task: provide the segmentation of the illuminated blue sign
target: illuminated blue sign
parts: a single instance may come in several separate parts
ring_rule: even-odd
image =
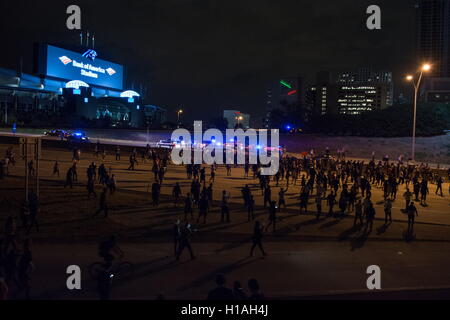
[[[88,84],[98,86],[119,90],[123,90],[123,66],[100,59],[94,59],[97,55],[96,51],[90,52],[89,50],[83,54],[49,45],[47,45],[47,51],[45,75],[61,79],[70,80],[81,80]]]

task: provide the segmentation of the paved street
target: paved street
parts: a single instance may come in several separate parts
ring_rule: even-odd
[[[114,287],[114,298],[139,298],[152,299],[161,292],[168,298],[203,298],[212,287],[215,273],[225,273],[230,286],[235,279],[244,283],[253,276],[259,280],[266,295],[273,297],[295,297],[326,296],[338,294],[363,294],[366,290],[366,267],[376,264],[382,268],[382,289],[407,291],[450,288],[450,277],[447,271],[450,266],[450,219],[448,183],[444,185],[445,197],[434,195],[435,186],[430,184],[430,194],[427,207],[418,206],[419,216],[416,221],[414,240],[405,241],[406,217],[402,212],[404,186],[400,188],[398,200],[393,205],[393,224],[385,226],[380,190],[374,187],[373,198],[377,214],[373,232],[365,236],[362,228],[353,226],[353,216],[315,218],[314,211],[299,216],[298,198],[299,186],[290,186],[287,195],[288,208],[279,214],[280,219],[275,234],[269,231],[264,238],[264,246],[269,255],[263,259],[257,250],[254,258],[249,258],[250,240],[253,225],[247,222],[239,190],[246,182],[252,187],[257,207],[255,211],[259,220],[267,222],[267,210],[262,207],[261,193],[254,179],[243,179],[243,169],[234,167],[232,177],[227,177],[224,167],[219,169],[214,190],[214,199],[219,199],[223,188],[231,193],[231,223],[220,223],[220,209],[216,203],[209,215],[207,225],[193,223],[198,230],[192,239],[197,260],[189,261],[186,251],[180,263],[174,263],[171,233],[173,222],[183,217],[181,205],[175,208],[169,196],[175,182],[180,182],[184,195],[190,187],[183,167],[170,166],[162,188],[163,200],[159,208],[151,208],[148,190],[149,182],[153,182],[150,163],[139,165],[136,171],[128,171],[127,154],[123,154],[122,161],[116,162],[110,154],[104,162],[117,176],[119,191],[110,198],[111,214],[107,220],[90,218],[97,206],[97,200],[86,198],[86,168],[95,159],[91,152],[83,151],[78,168],[79,179],[73,190],[63,188],[65,173],[71,164],[71,152],[58,149],[47,149],[43,151],[41,193],[43,209],[40,219],[41,232],[33,234],[36,270],[33,276],[32,296],[36,298],[80,299],[96,297],[94,283],[88,278],[87,267],[97,259],[97,245],[100,240],[111,233],[118,234],[121,247],[126,253],[125,259],[135,264],[135,275],[127,282],[117,281]],[[7,200],[18,199],[23,195],[23,162],[19,160],[10,177],[0,182],[0,192]],[[83,291],[74,293],[65,288],[65,268],[71,264],[81,265],[83,272]],[[7,208],[5,206],[0,219],[3,224],[6,214],[19,214],[13,200]],[[60,178],[50,175],[55,158],[60,162],[61,174]],[[4,153],[7,145],[0,145],[0,154]],[[271,194],[277,195],[279,189],[274,187]],[[311,199],[310,210],[315,210]]]
[[[129,243],[122,245],[128,259],[136,265],[136,273],[130,281],[116,283],[113,293],[115,298],[132,299],[153,299],[162,292],[168,299],[204,299],[208,291],[214,287],[214,278],[217,273],[225,274],[231,287],[234,280],[240,280],[243,284],[250,278],[259,279],[263,292],[269,297],[280,298],[336,295],[354,293],[361,294],[368,291],[366,287],[366,267],[374,264],[380,266],[382,274],[381,280],[382,290],[415,290],[443,288],[450,288],[450,277],[448,271],[450,267],[449,243],[421,242],[407,243],[399,241],[368,241],[362,248],[351,250],[347,242],[325,241],[297,241],[269,242],[265,243],[265,248],[270,255],[262,259],[257,251],[254,258],[248,258],[249,243],[235,243],[226,241],[222,243],[194,243],[194,249],[198,259],[190,261],[187,253],[180,263],[175,263],[173,257],[167,257],[173,247],[169,244]],[[91,262],[97,260],[94,246],[60,245],[38,245],[35,252],[37,267],[33,291],[37,298],[82,299],[96,298],[94,283],[89,279],[87,268]],[[72,264],[80,265],[84,273],[83,290],[75,293],[65,289],[65,268]]]

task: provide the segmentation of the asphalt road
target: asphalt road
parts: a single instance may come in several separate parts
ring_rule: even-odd
[[[190,262],[187,251],[178,264],[170,255],[172,248],[171,244],[128,243],[120,245],[126,253],[126,259],[135,263],[135,276],[127,281],[114,283],[113,297],[117,299],[154,299],[157,294],[162,294],[168,299],[204,299],[210,289],[214,288],[214,278],[217,273],[224,273],[230,286],[236,280],[240,280],[244,285],[250,277],[258,279],[263,291],[267,297],[279,299],[294,299],[322,298],[326,299],[353,298],[376,299],[381,297],[403,299],[412,295],[418,297],[447,297],[450,286],[450,258],[448,254],[450,247],[450,243],[417,243],[368,241],[363,247],[356,250],[349,250],[347,243],[326,242],[270,242],[263,244],[269,256],[262,258],[257,250],[253,258],[248,257],[250,243],[192,243],[197,259]],[[37,299],[96,299],[95,284],[88,276],[88,267],[90,263],[97,260],[94,246],[57,244],[36,246],[35,251],[37,269],[33,277],[33,296]],[[70,291],[65,287],[66,278],[65,269],[72,264],[79,265],[82,269],[83,279],[81,291]],[[366,281],[369,276],[366,271],[369,265],[378,265],[381,269],[381,291],[371,291],[367,290]]]
[[[179,264],[174,262],[170,232],[173,221],[182,214],[170,202],[160,209],[151,208],[148,201],[113,205],[108,222],[120,225],[122,229],[137,227],[139,232],[124,238],[121,244],[127,259],[135,265],[135,274],[130,280],[114,282],[113,297],[117,299],[152,299],[160,292],[170,299],[202,299],[213,286],[214,275],[224,272],[230,286],[236,279],[245,284],[249,278],[258,278],[265,295],[275,298],[365,298],[448,297],[450,257],[450,214],[448,193],[443,197],[434,195],[434,186],[430,186],[429,206],[419,208],[419,216],[416,221],[414,241],[405,242],[406,217],[401,213],[402,199],[395,202],[393,212],[394,222],[387,227],[383,227],[381,196],[381,190],[373,188],[373,198],[378,213],[373,232],[366,238],[361,238],[361,230],[352,228],[353,216],[342,219],[326,218],[317,221],[310,215],[298,215],[298,185],[291,188],[287,195],[288,209],[283,214],[276,233],[265,235],[264,246],[269,255],[263,259],[257,250],[254,258],[248,258],[252,225],[247,222],[241,208],[240,189],[244,183],[254,184],[253,179],[243,180],[243,169],[233,169],[232,177],[227,177],[224,168],[219,168],[214,191],[217,200],[222,189],[230,190],[232,197],[232,224],[220,224],[216,207],[208,219],[208,224],[200,227],[199,235],[193,237],[193,248],[198,259],[189,262],[187,251]],[[41,219],[44,231],[34,235],[35,243],[33,250],[36,268],[32,278],[32,297],[38,299],[96,299],[95,284],[88,276],[88,266],[97,259],[97,241],[64,238],[46,239],[46,224],[61,223],[61,228],[68,228],[62,220],[51,220],[43,215]],[[139,166],[135,172],[127,171],[127,159],[117,162],[109,154],[104,164],[116,174],[120,191],[148,200],[147,188],[151,176],[149,163]],[[44,150],[40,176],[44,179],[43,192],[54,192],[60,188],[67,169],[71,164],[71,152],[59,149]],[[85,193],[85,169],[94,160],[91,152],[83,152],[79,168],[80,179],[69,200],[73,197],[74,206]],[[189,183],[185,178],[183,167],[170,166],[162,190],[162,194],[169,194],[175,182],[180,181],[185,195]],[[83,272],[82,291],[69,291],[66,286],[66,268],[70,265],[79,265]],[[381,269],[381,293],[368,292],[366,268],[371,265],[378,265]],[[50,172],[55,158],[61,163],[61,178],[53,177]],[[19,176],[23,174],[23,164],[20,160],[11,173]],[[261,194],[256,187],[254,191],[256,204],[262,205]],[[258,216],[265,219],[265,209],[258,209]],[[0,153],[4,153],[5,145],[0,145]],[[273,194],[278,194],[278,188],[274,187]],[[50,200],[57,198],[50,193]],[[58,217],[60,212],[51,212]],[[403,185],[398,195],[404,191]]]

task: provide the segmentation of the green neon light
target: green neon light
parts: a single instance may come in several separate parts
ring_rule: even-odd
[[[282,80],[281,79],[280,84],[281,84],[287,87],[287,88],[292,89],[292,86],[288,83]]]

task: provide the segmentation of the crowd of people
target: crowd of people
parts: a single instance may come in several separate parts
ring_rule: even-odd
[[[317,156],[313,154],[299,156],[283,155],[280,160],[279,171],[273,176],[261,175],[262,165],[245,165],[240,167],[243,171],[240,190],[243,204],[238,204],[251,226],[252,234],[249,245],[249,256],[253,256],[257,246],[263,256],[268,255],[263,246],[263,235],[270,231],[275,233],[283,212],[295,210],[300,215],[313,215],[318,219],[332,217],[341,218],[354,214],[353,226],[363,228],[365,235],[372,232],[374,221],[379,215],[374,204],[382,204],[385,225],[392,223],[393,204],[397,201],[403,202],[401,211],[408,217],[407,234],[413,235],[415,218],[420,214],[418,206],[429,206],[428,194],[432,192],[444,198],[443,182],[450,178],[450,169],[444,174],[443,170],[433,170],[426,164],[411,164],[400,160],[391,162],[387,156],[376,162],[374,155],[370,161],[348,160],[342,151],[334,158],[327,149],[324,154]],[[225,164],[226,177],[218,177],[219,165],[185,164],[185,170],[190,186],[184,190],[182,180],[166,183],[172,190],[170,195],[175,211],[183,211],[173,228],[174,250],[173,255],[178,261],[186,248],[192,259],[196,259],[190,239],[197,230],[194,225],[205,224],[213,207],[219,207],[221,223],[227,224],[232,221],[230,205],[231,192],[225,188],[217,189],[220,199],[214,199],[214,189],[221,186],[218,179],[229,177],[240,166]],[[21,248],[17,242],[14,218],[9,217],[6,224],[0,254],[0,288],[15,286],[29,296],[29,276],[23,274],[29,271],[32,264],[30,239],[26,237]],[[87,198],[98,198],[98,207],[93,214],[93,218],[103,213],[105,219],[109,214],[109,197],[113,196],[117,188],[116,174],[111,164],[108,169],[105,162],[107,155],[106,149],[98,143],[94,145],[94,159],[86,170]],[[141,149],[141,158],[138,162],[138,150],[134,147],[129,154],[129,171],[134,171],[140,163],[149,163],[151,176],[147,190],[151,195],[152,206],[156,208],[161,204],[161,190],[171,161],[169,149],[154,150],[148,145]],[[28,201],[24,202],[21,214],[24,234],[28,236],[34,226],[39,231],[38,221],[39,201],[31,192]],[[78,169],[81,158],[81,150],[77,146],[73,151],[72,162],[66,173],[64,187],[72,189],[78,180]],[[246,296],[239,284],[232,293],[224,288],[224,278],[217,279],[218,291],[210,293],[209,300],[218,294],[229,294],[236,298]],[[0,179],[6,175],[8,166],[15,164],[13,149],[9,147],[6,154],[7,166],[1,165]],[[259,284],[253,280],[249,288],[253,297],[259,296]],[[54,161],[52,175],[60,177],[60,162]],[[118,145],[114,150],[114,160],[120,163],[122,150]],[[375,200],[373,194],[374,189],[380,189],[382,196]],[[33,163],[28,163],[29,174],[35,174]],[[256,208],[266,210],[267,214],[255,215]],[[96,189],[99,185],[102,191],[98,197]],[[262,201],[257,203],[259,191]],[[96,161],[102,162],[98,167]],[[182,208],[177,209],[181,202]]]
[[[19,228],[17,227],[13,216],[8,216],[5,222],[4,229],[4,236],[0,240],[0,300],[4,300],[12,298],[20,299],[18,298],[30,299],[31,279],[34,268],[32,249],[32,241],[28,234],[30,226],[26,224]]]
[[[207,300],[216,301],[221,301],[219,300],[228,301],[237,300],[241,301],[245,300],[256,301],[265,299],[264,295],[261,291],[259,283],[256,279],[253,278],[247,281],[248,292],[243,288],[240,281],[234,281],[232,289],[226,287],[226,277],[222,274],[217,274],[215,279],[216,287],[208,293]]]

